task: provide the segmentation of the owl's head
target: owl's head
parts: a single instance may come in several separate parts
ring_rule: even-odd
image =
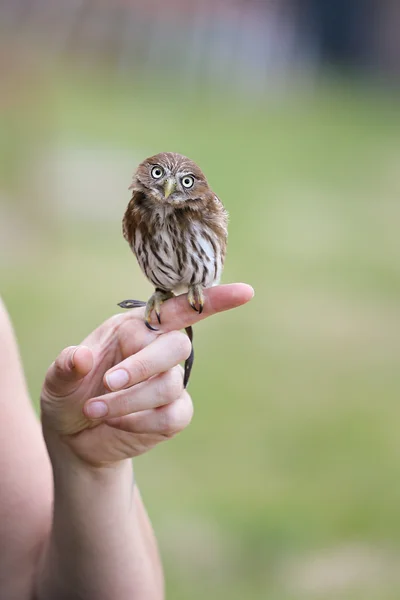
[[[141,190],[157,202],[177,206],[189,201],[198,200],[202,200],[210,190],[205,176],[196,164],[188,158],[180,154],[167,152],[158,154],[148,158],[140,164],[135,174],[132,185],[130,189]]]

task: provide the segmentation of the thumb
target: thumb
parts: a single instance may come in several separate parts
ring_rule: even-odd
[[[60,398],[68,396],[76,391],[84,378],[91,370],[93,366],[93,355],[91,349],[85,346],[72,346],[64,349],[48,369],[44,383],[43,390],[49,396]]]

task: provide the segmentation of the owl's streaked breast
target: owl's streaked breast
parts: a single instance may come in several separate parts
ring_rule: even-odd
[[[165,218],[159,226],[156,233],[151,236],[147,236],[141,227],[136,230],[132,247],[140,266],[149,280],[157,287],[177,293],[184,293],[190,285],[200,284],[207,288],[217,284],[221,276],[223,264],[223,253],[215,239],[211,230],[199,222],[192,223],[185,227],[177,227],[176,219],[172,216]]]

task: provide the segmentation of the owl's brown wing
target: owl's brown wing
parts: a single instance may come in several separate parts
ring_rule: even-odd
[[[123,235],[133,249],[135,241],[136,230],[141,230],[141,232],[152,232],[152,225],[151,225],[153,210],[153,204],[144,191],[136,189],[133,193],[132,197],[128,205],[123,219],[122,226]]]
[[[134,198],[133,196],[128,205],[123,218],[122,225],[122,229],[123,235],[126,241],[132,246],[134,239],[134,231],[135,227],[134,216]]]
[[[141,191],[135,190],[125,212],[122,223],[123,236],[129,244],[133,251],[135,242],[135,234],[140,223],[143,219],[142,210],[143,199],[144,195]]]

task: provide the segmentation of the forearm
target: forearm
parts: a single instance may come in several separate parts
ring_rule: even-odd
[[[80,598],[100,600],[160,600],[164,597],[162,572],[155,539],[133,480],[133,471],[129,460],[122,461],[113,467],[93,468],[86,466],[58,441],[47,440],[54,473],[54,509],[52,530],[43,555],[37,583],[37,600],[72,600]]]
[[[24,379],[16,342],[10,322],[0,299],[0,407],[1,411],[0,436],[0,597],[5,599],[28,600],[32,597],[32,589],[38,562],[50,526],[52,495],[51,474],[50,465],[40,427],[31,405]]]

